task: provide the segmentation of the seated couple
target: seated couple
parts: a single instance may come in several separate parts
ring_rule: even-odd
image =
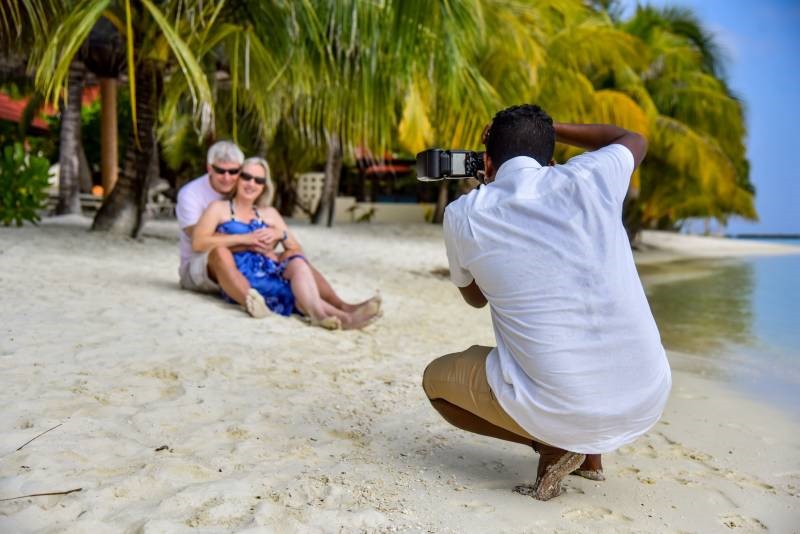
[[[179,271],[181,288],[204,292],[220,292],[224,298],[241,304],[252,317],[261,318],[272,312],[286,316],[296,312],[308,317],[311,324],[330,329],[355,329],[364,327],[379,316],[381,300],[377,295],[359,305],[343,302],[326,280],[306,259],[299,243],[276,209],[270,206],[274,191],[267,162],[260,158],[245,159],[243,153],[233,142],[221,141],[211,147],[207,154],[208,173],[186,184],[179,192],[176,212],[181,230],[180,240],[181,262]]]

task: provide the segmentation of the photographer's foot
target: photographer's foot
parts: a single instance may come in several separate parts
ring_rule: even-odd
[[[541,501],[549,500],[561,494],[561,480],[581,466],[587,457],[583,454],[572,452],[545,444],[534,442],[533,447],[539,455],[539,460],[537,468],[537,478],[532,490],[533,497]]]
[[[589,454],[578,469],[574,470],[571,474],[595,481],[604,481],[605,479],[603,472],[601,460],[601,455],[597,454]]]
[[[566,451],[556,460],[545,466],[542,474],[538,477],[534,487],[534,498],[543,501],[549,500],[561,494],[561,482],[564,477],[579,467],[585,458],[583,454]]]

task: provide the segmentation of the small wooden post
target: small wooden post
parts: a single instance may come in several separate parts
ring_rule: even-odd
[[[117,182],[118,174],[118,149],[117,108],[117,80],[113,78],[100,78],[101,108],[101,168],[103,193],[105,197],[109,195]]]

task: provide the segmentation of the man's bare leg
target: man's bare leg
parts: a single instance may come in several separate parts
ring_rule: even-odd
[[[493,424],[476,415],[453,404],[443,399],[431,399],[430,402],[436,410],[447,422],[456,427],[470,432],[503,440],[521,444],[531,447],[534,443],[531,439],[517,434]]]
[[[229,297],[244,307],[249,314],[256,318],[265,317],[269,312],[262,296],[256,291],[251,288],[248,281],[237,268],[231,251],[223,247],[217,247],[209,253],[207,268],[210,276],[225,292]]]

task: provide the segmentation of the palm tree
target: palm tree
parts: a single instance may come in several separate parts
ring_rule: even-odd
[[[650,52],[650,62],[640,78],[657,112],[649,156],[642,168],[642,190],[640,199],[641,225],[668,228],[689,217],[712,217],[724,224],[732,214],[752,219],[757,218],[753,201],[754,189],[749,180],[749,168],[744,143],[746,131],[742,104],[731,92],[724,79],[723,59],[719,47],[693,14],[686,9],[672,8],[659,9],[639,6],[633,18],[622,25],[624,29],[644,42]]]
[[[212,110],[210,90],[205,76],[179,33],[178,28],[190,27],[189,19],[207,13],[203,10],[182,12],[183,3],[168,3],[166,14],[151,0],[83,0],[70,6],[68,13],[47,37],[46,45],[34,51],[33,58],[37,63],[37,85],[49,98],[54,98],[63,86],[68,73],[68,68],[99,19],[103,17],[112,23],[125,41],[127,50],[128,75],[131,92],[133,125],[122,176],[111,194],[105,200],[94,221],[93,229],[137,236],[142,227],[148,180],[157,171],[156,138],[156,119],[162,95],[165,72],[187,78],[197,116],[207,120],[200,125],[207,125]],[[202,31],[206,25],[201,18],[199,25],[192,19],[192,31]],[[206,10],[217,7],[208,1]]]
[[[479,134],[492,115],[504,102],[501,94],[491,82],[485,68],[491,64],[489,44],[496,34],[487,17],[500,17],[510,9],[499,2],[476,2],[455,3],[439,2],[433,9],[419,6],[409,10],[419,28],[418,35],[407,43],[411,48],[408,61],[411,67],[405,86],[402,117],[398,129],[398,139],[404,148],[413,153],[431,146],[477,148],[480,142]],[[449,182],[443,181],[439,186],[438,200],[433,222],[441,222],[448,197]],[[530,42],[525,34],[525,46]]]
[[[80,213],[81,170],[88,172],[88,166],[81,164],[85,160],[81,140],[81,106],[86,68],[80,58],[76,58],[68,63],[67,72],[67,88],[61,100],[61,126],[59,134],[59,193],[56,208],[56,214],[67,214]],[[48,1],[28,0],[19,0],[0,4],[0,26],[3,38],[1,44],[5,53],[21,52],[37,47],[37,36],[49,34],[52,30],[52,21],[65,14],[61,4],[51,5]],[[41,94],[34,92],[30,104],[38,109],[42,101]]]
[[[59,199],[56,208],[56,214],[81,214],[80,195],[80,183],[79,179],[81,147],[81,111],[84,82],[87,70],[84,64],[77,58],[70,62],[68,77],[66,98],[62,108],[59,151]]]
[[[755,216],[743,143],[744,127],[741,106],[726,87],[714,43],[689,12],[640,8],[630,22],[619,23],[614,1],[586,3],[579,0],[427,2],[419,1],[368,3],[358,1],[267,4],[253,0],[159,3],[164,12],[151,0],[83,0],[73,5],[44,50],[36,53],[40,86],[52,96],[65,82],[74,53],[100,16],[112,22],[126,42],[136,121],[119,193],[110,197],[96,219],[95,228],[140,229],[142,202],[155,148],[157,109],[163,118],[161,135],[195,132],[201,137],[227,134],[259,151],[300,140],[310,154],[327,154],[325,192],[315,219],[330,221],[341,163],[362,143],[381,151],[399,143],[412,152],[432,145],[477,148],[480,129],[500,107],[522,101],[538,101],[559,120],[614,122],[649,135],[652,153],[632,182],[634,194],[626,213],[635,226],[669,226],[687,216]],[[49,0],[17,0],[34,11]],[[293,141],[274,137],[280,126],[293,132]],[[214,120],[210,94],[221,104]],[[448,198],[443,185],[441,209]]]
[[[108,196],[116,183],[118,172],[118,164],[117,83],[120,73],[125,68],[125,50],[121,36],[112,23],[107,18],[100,18],[92,29],[79,55],[91,73],[99,78],[101,101],[101,173],[104,196]]]

